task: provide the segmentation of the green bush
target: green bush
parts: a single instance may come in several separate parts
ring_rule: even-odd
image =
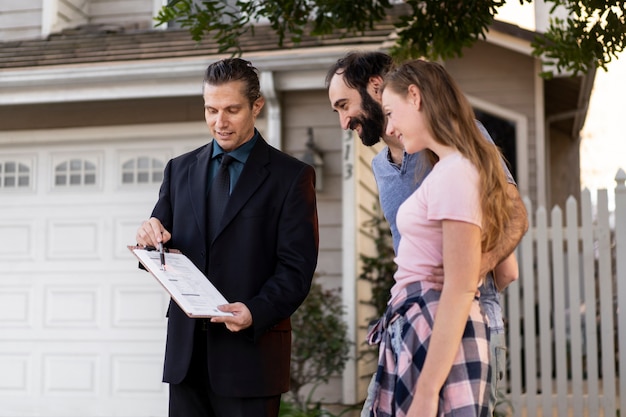
[[[363,225],[370,228],[370,234],[374,237],[374,241],[376,248],[376,255],[372,256],[360,255],[363,267],[359,278],[371,283],[372,300],[364,302],[373,306],[376,310],[376,316],[368,319],[375,320],[381,317],[385,312],[390,295],[390,290],[394,283],[394,274],[396,270],[395,257],[392,238],[389,226],[377,207],[373,207],[376,214]]]
[[[291,386],[287,401],[282,402],[280,416],[285,417],[311,417],[332,416],[322,409],[319,403],[313,404],[311,398],[315,389],[319,384],[328,382],[330,377],[342,372],[349,357],[350,342],[347,336],[347,325],[343,319],[343,308],[338,290],[324,290],[320,284],[314,282],[308,297],[292,317]],[[313,389],[305,399],[302,394],[302,388],[309,384],[313,385]]]

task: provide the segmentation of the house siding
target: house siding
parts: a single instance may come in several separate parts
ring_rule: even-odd
[[[282,116],[283,126],[283,139],[282,150],[298,158],[302,157],[306,149],[307,135],[307,128],[312,126],[315,145],[323,152],[324,163],[323,172],[323,189],[317,192],[318,209],[320,232],[320,252],[317,269],[318,275],[317,279],[329,287],[338,289],[341,285],[341,202],[342,198],[341,175],[341,135],[336,116],[332,113],[326,92],[321,90],[311,91],[290,92],[283,94],[281,102],[283,112]]]
[[[108,126],[169,122],[174,123],[179,122],[204,121],[202,98],[199,91],[197,96],[183,97],[83,102],[74,102],[58,103],[54,105],[42,104],[7,106],[0,106],[0,116],[3,131],[75,127]]]
[[[41,0],[23,0],[19,1],[11,0],[0,0],[0,41],[8,41],[20,39],[33,39],[41,36],[42,12],[42,4]]]
[[[90,3],[90,23],[97,24],[101,23],[112,24],[120,24],[125,25],[132,24],[133,27],[144,29],[149,28],[153,26],[153,0],[126,0],[122,1],[116,0],[92,0]]]
[[[47,16],[42,0],[0,0],[0,41],[5,41],[35,39],[48,35],[47,31],[54,33],[70,28],[88,24],[98,24],[117,25],[134,29],[147,29],[154,26],[153,18],[155,5],[153,0],[58,0],[51,8],[52,15]],[[48,25],[44,24],[44,20],[50,20]]]
[[[374,157],[383,147],[382,142],[373,147],[366,147],[361,144],[359,138],[355,137],[356,150],[358,161],[356,173],[358,179],[357,198],[359,203],[356,209],[358,234],[357,238],[359,255],[374,257],[379,256],[375,242],[377,236],[372,228],[368,226],[368,222],[374,218],[380,216],[378,189],[371,167],[371,162]],[[357,362],[357,390],[358,398],[365,399],[369,383],[377,365],[377,347],[372,348],[365,343],[368,330],[368,324],[373,320],[378,318],[376,310],[372,305],[365,304],[372,299],[371,283],[357,278],[356,288],[358,304],[356,308],[357,330],[356,336],[357,356],[362,359]],[[357,272],[362,271],[362,263],[359,257],[357,261]]]
[[[570,137],[556,131],[552,131],[550,138],[550,149],[548,157],[548,180],[550,193],[547,200],[552,202],[552,205],[558,205],[564,209],[567,200],[571,195],[579,202],[581,197],[580,180],[581,175],[580,166],[580,148],[577,141],[573,143]]]

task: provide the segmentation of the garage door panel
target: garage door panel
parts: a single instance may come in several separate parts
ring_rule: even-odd
[[[113,303],[112,326],[119,329],[130,328],[144,328],[148,327],[153,328],[164,329],[164,320],[166,312],[166,307],[169,299],[163,290],[155,285],[148,285],[141,287],[116,286],[113,290]]]
[[[98,328],[102,327],[100,305],[102,298],[101,290],[98,286],[80,287],[76,285],[46,285],[44,292],[44,327],[53,328]]]
[[[47,235],[49,239],[47,246],[47,258],[50,260],[57,260],[70,259],[74,260],[87,259],[92,259],[94,260],[103,259],[102,246],[100,240],[103,227],[102,222],[98,219],[90,219],[83,218],[79,219],[49,219]]]
[[[148,210],[142,209],[137,210],[138,215],[134,217],[117,217],[113,219],[114,225],[114,244],[113,253],[115,259],[124,260],[130,259],[133,255],[127,248],[128,245],[133,245],[136,243],[135,239],[137,230],[140,224],[149,216],[151,209]]]
[[[17,328],[24,328],[31,329],[33,324],[34,318],[32,308],[34,301],[34,291],[32,287],[28,286],[0,286],[0,328],[12,329]]]
[[[30,369],[32,368],[32,362],[33,358],[31,354],[20,352],[9,352],[11,351],[0,354],[0,367],[3,371],[0,374],[0,392],[4,394],[17,395],[28,395],[30,390],[28,385]]]
[[[162,355],[147,355],[142,353],[133,355],[114,355],[112,358],[112,390],[113,394],[124,397],[140,395],[143,396],[148,396],[164,394],[166,390],[166,386],[160,382],[162,378],[161,370],[162,370],[163,359]]]
[[[91,353],[67,352],[62,353],[46,353],[42,355],[43,395],[59,395],[96,396],[98,391],[100,390],[99,383],[101,379],[98,374],[101,370],[101,356],[96,352]]]
[[[0,223],[0,235],[3,239],[0,239],[0,262],[31,261],[35,260],[35,236],[34,219],[25,219],[13,218],[10,222],[4,221]]]

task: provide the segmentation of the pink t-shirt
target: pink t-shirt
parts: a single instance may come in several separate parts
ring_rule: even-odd
[[[437,163],[418,189],[400,206],[397,216],[397,223],[401,237],[395,261],[398,267],[394,278],[396,282],[391,290],[391,305],[399,292],[410,283],[423,280],[431,274],[432,268],[443,264],[443,250],[442,219],[468,222],[482,227],[482,214],[479,191],[479,174],[473,164],[459,153],[455,152],[446,156]],[[424,281],[424,287],[427,288],[433,284]]]

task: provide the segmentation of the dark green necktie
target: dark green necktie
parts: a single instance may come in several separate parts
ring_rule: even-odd
[[[230,176],[228,168],[229,164],[235,159],[229,155],[223,154],[221,162],[210,189],[208,199],[208,232],[209,242],[212,242],[218,230],[229,198],[230,190]]]

